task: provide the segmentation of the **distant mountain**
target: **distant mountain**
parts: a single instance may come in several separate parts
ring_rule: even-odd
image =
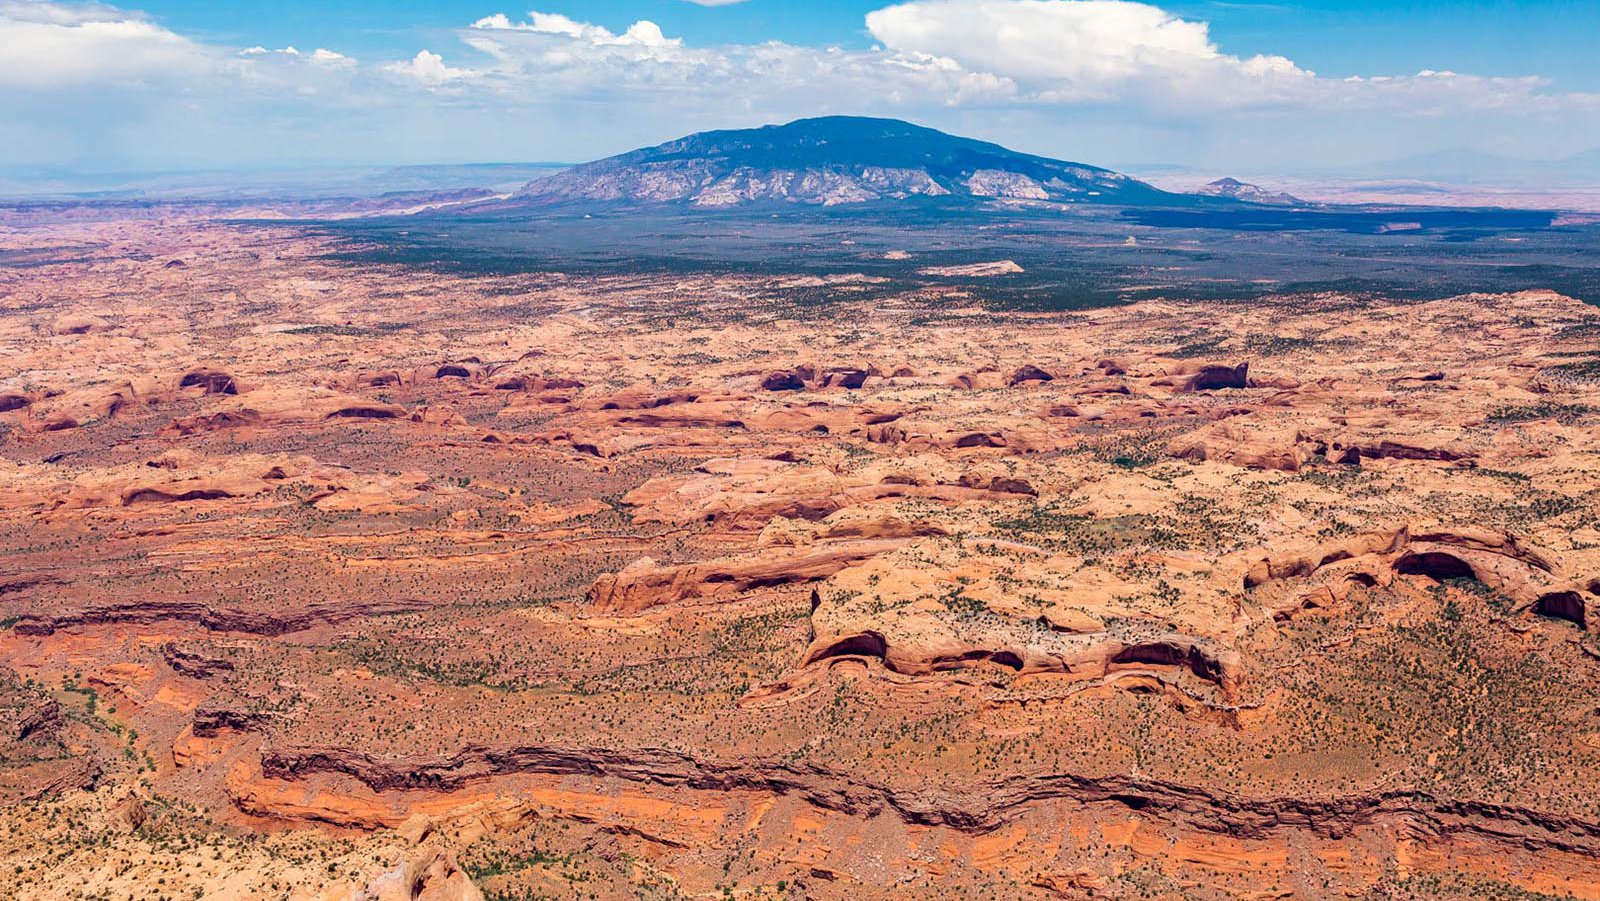
[[[365,199],[406,194],[452,193],[473,189],[499,194],[512,193],[530,180],[564,169],[563,163],[489,163],[421,165],[394,167],[365,166],[140,173],[86,173],[44,170],[0,171],[0,197],[15,198],[174,201],[221,201]]]
[[[518,195],[519,200],[683,204],[704,208],[723,208],[766,201],[826,205],[944,196],[1131,205],[1183,203],[1193,198],[1170,194],[1128,176],[1098,167],[1015,152],[995,144],[951,135],[898,120],[857,117],[824,117],[753,129],[706,132],[586,164],[529,183]]]
[[[1289,206],[1302,206],[1308,203],[1291,194],[1280,192],[1272,192],[1255,185],[1229,177],[1213,181],[1197,189],[1195,193],[1200,195],[1230,199],[1248,203]]]

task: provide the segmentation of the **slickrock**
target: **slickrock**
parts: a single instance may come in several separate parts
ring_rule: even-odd
[[[1030,554],[1015,555],[1000,541],[967,547],[956,540],[920,545],[846,569],[813,592],[812,640],[804,658],[808,664],[844,655],[878,657],[894,672],[919,675],[989,662],[1022,673],[1056,672],[1083,678],[1105,679],[1126,669],[1184,670],[1232,695],[1243,677],[1241,660],[1223,637],[1231,624],[1220,609],[1215,622],[1196,624],[1196,635],[1171,632],[1164,621],[1141,615],[1133,597],[1139,589],[1103,570]],[[1127,600],[1112,599],[1126,591]]]
[[[1213,461],[1251,469],[1275,470],[1298,472],[1314,456],[1314,448],[1304,437],[1299,428],[1291,424],[1275,426],[1246,417],[1234,417],[1207,425],[1167,443],[1166,452],[1176,458],[1198,462]]]
[[[767,459],[730,459],[706,461],[695,474],[657,477],[624,496],[622,502],[638,508],[634,515],[640,522],[714,523],[723,528],[759,529],[774,517],[815,520],[856,505],[883,499],[916,498],[952,503],[1011,495],[1037,495],[1028,480],[1009,467],[978,462],[963,468],[934,455],[916,455],[842,472],[827,466],[796,464]]]
[[[1533,548],[1517,536],[1478,528],[1423,525],[1359,534],[1317,545],[1303,545],[1274,549],[1270,555],[1245,555],[1244,587],[1251,588],[1286,580],[1313,580],[1335,600],[1339,593],[1332,585],[1392,583],[1396,575],[1424,577],[1435,582],[1463,579],[1478,582],[1507,598],[1516,609],[1572,621],[1581,628],[1588,625],[1588,606],[1600,597],[1600,582],[1593,577],[1575,579],[1563,576],[1549,555]]]
[[[919,244],[894,253],[848,223],[866,273],[508,272],[477,276],[366,262],[338,231],[196,220],[178,215],[65,219],[57,235],[75,258],[0,271],[0,616],[0,851],[14,895],[374,900],[561,897],[920,898],[1600,897],[1600,824],[1589,788],[1599,774],[1600,382],[1590,374],[1600,312],[1553,292],[1405,300],[1334,292],[1025,312],[1008,302],[1020,273],[915,276],[916,270],[971,262]],[[660,190],[710,204],[773,191],[736,176]],[[821,202],[852,190],[914,190],[902,172],[807,186]],[[1037,187],[988,175],[957,187],[1019,202]],[[0,228],[0,250],[37,251],[37,231]],[[915,288],[879,274],[910,258]]]
[[[589,597],[599,611],[634,615],[654,607],[691,600],[747,592],[758,588],[813,581],[828,577],[849,564],[894,550],[905,543],[905,538],[821,542],[786,550],[771,549],[756,555],[723,558],[684,564],[660,564],[648,557],[640,558],[616,573],[602,575],[590,588]]]

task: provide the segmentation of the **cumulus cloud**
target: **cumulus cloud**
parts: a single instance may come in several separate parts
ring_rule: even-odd
[[[1206,24],[1185,21],[1153,6],[1119,0],[1079,0],[1075,2],[1042,2],[1035,0],[927,0],[900,4],[868,13],[865,24],[872,35],[888,47],[940,53],[972,67],[993,70],[1003,69],[1032,78],[1085,84],[1085,88],[1122,81],[1153,68],[1177,70],[1218,61],[1222,56],[1210,41]]]
[[[510,31],[564,37],[596,46],[677,47],[684,43],[679,39],[668,39],[654,22],[647,20],[637,21],[620,36],[601,26],[574,20],[564,15],[536,12],[530,12],[527,22],[514,22],[503,13],[482,18],[473,24],[474,29],[489,31]]]
[[[1426,114],[1477,109],[1542,110],[1596,104],[1594,95],[1556,93],[1538,77],[1489,77],[1425,70],[1416,74],[1327,79],[1279,54],[1228,54],[1213,41],[1208,25],[1135,0],[912,0],[869,12],[864,23],[880,45],[868,50],[804,47],[777,42],[694,47],[642,19],[621,33],[559,14],[534,12],[519,22],[502,13],[482,18],[461,33],[465,43],[494,61],[477,72],[503,97],[514,93],[519,80],[544,92],[597,97],[653,96],[664,91],[693,92],[679,102],[705,104],[718,98],[730,106],[765,106],[770,98],[804,95],[814,103],[832,98],[885,107],[1127,105],[1182,119],[1241,109],[1379,108]]]
[[[356,65],[357,61],[343,54],[322,48],[316,48],[310,56],[311,62],[325,66],[342,67],[348,67]]]
[[[107,82],[124,82],[181,76],[203,70],[213,63],[214,52],[154,23],[142,15],[97,4],[69,5],[31,0],[0,1],[0,84],[30,89]]]
[[[1186,21],[1155,6],[1123,0],[917,0],[870,12],[865,20],[869,32],[888,49],[940,55],[972,70],[1003,74],[1028,87],[1032,97],[1049,102],[1102,102],[1120,99],[1131,93],[1231,104],[1280,99],[1301,89],[1316,76],[1283,57],[1260,55],[1243,58],[1222,53],[1212,41],[1206,23]]]
[[[889,50],[936,55],[975,72],[986,72],[1015,81],[1023,98],[1043,104],[1134,103],[1163,110],[1202,113],[1250,107],[1385,108],[1427,113],[1474,109],[1545,109],[1564,104],[1592,105],[1593,95],[1549,93],[1547,80],[1535,77],[1489,77],[1425,70],[1413,75],[1326,79],[1280,55],[1239,56],[1226,53],[1212,40],[1207,23],[1187,20],[1156,6],[1129,0],[913,0],[870,12],[865,20],[869,32]]]
[[[0,0],[0,85],[27,97],[42,98],[63,91],[183,92],[197,98],[210,94],[226,94],[241,86],[285,85],[298,94],[317,93],[319,79],[357,70],[359,61],[324,47],[306,53],[291,45],[274,50],[258,45],[236,51],[191,40],[164,27],[140,13],[99,4],[65,4],[32,0]]]
[[[778,41],[699,45],[644,19],[618,30],[557,13],[492,14],[457,29],[459,45],[430,47],[403,58],[360,62],[332,49],[227,47],[186,38],[140,13],[98,4],[0,0],[0,118],[40,147],[101,145],[80,135],[143,116],[185,129],[228,128],[242,147],[270,128],[343,132],[364,121],[375,135],[401,118],[467,155],[507,132],[502,123],[586,123],[551,139],[562,148],[579,139],[606,147],[703,125],[742,124],[838,112],[887,114],[949,123],[971,115],[973,132],[999,122],[1063,123],[1093,118],[1122,127],[1200,128],[1288,116],[1326,124],[1338,113],[1347,121],[1438,117],[1464,124],[1480,111],[1511,115],[1600,110],[1600,95],[1564,92],[1538,76],[1502,77],[1432,70],[1329,78],[1272,53],[1218,46],[1206,24],[1136,0],[908,0],[869,12],[864,23],[875,44],[864,48],[801,46]],[[486,132],[428,126],[429,117],[438,122],[475,120]],[[1593,122],[1593,116],[1550,115],[1545,122]]]
[[[888,104],[915,103],[950,105],[986,99],[998,102],[1012,96],[1012,85],[1003,77],[968,71],[953,62],[926,53],[801,47],[779,42],[693,48],[680,38],[666,36],[655,22],[640,19],[621,33],[561,15],[533,12],[522,22],[500,13],[480,19],[462,33],[463,42],[492,60],[477,75],[501,97],[514,96],[521,87],[536,87],[542,97],[637,100],[671,94],[685,108],[718,104],[749,108],[798,110],[835,100],[857,109],[865,97]]]
[[[486,16],[457,31],[469,59],[446,61],[444,53],[424,48],[408,59],[365,66],[333,50],[252,47],[239,51],[199,44],[139,14],[97,4],[67,4],[37,0],[0,0],[0,85],[44,88],[77,84],[131,85],[176,78],[195,90],[224,89],[228,79],[290,84],[296,94],[309,94],[365,79],[376,92],[384,83],[436,90],[449,85],[451,97],[501,104],[576,99],[659,104],[667,93],[687,111],[713,108],[805,113],[835,102],[853,109],[872,108],[1123,105],[1181,119],[1246,108],[1383,109],[1438,115],[1474,109],[1545,110],[1598,104],[1595,95],[1562,94],[1539,77],[1493,77],[1438,71],[1333,79],[1322,77],[1280,55],[1226,53],[1211,37],[1208,25],[1135,0],[910,0],[869,12],[864,24],[878,45],[868,49],[798,46],[780,42],[695,46],[644,19],[619,32],[569,16],[535,11],[518,20],[502,13]]]
[[[446,65],[441,55],[428,50],[421,50],[410,61],[389,64],[386,68],[389,72],[426,85],[439,85],[456,80],[475,77],[477,73],[469,69],[451,67]]]
[[[237,54],[242,58],[266,58],[276,55],[288,58],[302,58],[311,63],[323,66],[344,68],[356,66],[357,61],[343,54],[322,48],[317,48],[309,54],[304,54],[292,45],[274,51],[259,45],[246,48]]]

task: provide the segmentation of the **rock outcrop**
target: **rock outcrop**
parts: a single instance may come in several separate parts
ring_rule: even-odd
[[[646,556],[615,573],[603,575],[590,587],[589,597],[599,612],[628,615],[638,614],[659,606],[750,591],[759,588],[815,581],[831,575],[850,564],[893,550],[905,544],[905,539],[874,539],[870,540],[821,542],[792,549],[773,549],[755,555],[723,558],[684,564],[661,564]]]

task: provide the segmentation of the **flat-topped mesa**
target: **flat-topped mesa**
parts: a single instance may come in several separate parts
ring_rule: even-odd
[[[301,474],[311,468],[306,460],[280,456],[245,455],[220,463],[203,462],[182,452],[172,452],[136,465],[80,473],[74,481],[62,488],[51,503],[58,509],[81,509],[101,507],[131,507],[146,504],[223,500],[252,497],[276,488],[293,474]]]
[[[894,509],[876,505],[844,508],[820,520],[794,519],[778,516],[767,521],[758,537],[758,547],[806,546],[829,541],[863,539],[902,539],[946,535],[948,529],[936,519],[913,515],[902,515]]]

